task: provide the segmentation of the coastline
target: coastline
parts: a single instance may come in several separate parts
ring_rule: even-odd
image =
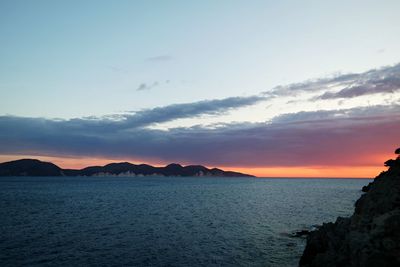
[[[307,243],[299,264],[302,267],[333,266],[400,266],[400,156],[393,160],[389,160],[385,162],[385,166],[389,167],[387,171],[382,172],[368,185],[361,190],[365,193],[355,202],[355,210],[352,216],[347,218],[342,217],[338,217],[335,222],[324,223],[319,229],[310,233],[307,238]]]

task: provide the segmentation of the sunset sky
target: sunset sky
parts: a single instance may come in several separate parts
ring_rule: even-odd
[[[262,177],[373,177],[384,169],[383,162],[392,157],[394,149],[400,146],[400,1],[111,1],[34,1],[2,0],[0,6],[0,162],[28,157],[51,161],[63,167],[76,168],[118,161],[163,165],[173,162],[202,165],[245,172]]]

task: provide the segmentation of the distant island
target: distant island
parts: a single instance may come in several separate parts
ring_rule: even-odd
[[[252,175],[230,171],[226,171],[216,168],[210,169],[200,165],[194,165],[184,166],[175,163],[162,167],[156,167],[145,164],[140,164],[138,165],[126,162],[116,163],[111,163],[104,166],[92,166],[77,170],[73,169],[63,169],[53,163],[45,162],[35,159],[22,159],[8,162],[0,163],[0,176],[103,176],[131,177],[152,176],[178,176],[187,177],[194,176],[217,177],[255,177]]]

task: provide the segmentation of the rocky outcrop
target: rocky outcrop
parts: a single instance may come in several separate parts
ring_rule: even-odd
[[[24,159],[15,161],[0,163],[0,176],[106,176],[129,177],[152,176],[182,176],[186,177],[191,176],[203,176],[226,177],[254,177],[254,176],[237,172],[227,171],[215,168],[210,169],[200,165],[196,165],[182,166],[178,164],[170,164],[164,167],[156,167],[145,164],[140,164],[138,165],[126,162],[108,164],[104,166],[91,166],[80,170],[66,169],[62,169],[52,163],[44,162],[34,159]]]
[[[335,223],[325,223],[318,230],[311,232],[307,238],[307,243],[299,265],[303,267],[322,266],[327,267],[334,266],[347,267],[345,266],[370,267],[377,266],[381,267],[400,266],[400,159],[398,156],[397,159],[388,161],[384,164],[390,168],[376,177],[373,182],[363,188],[364,193],[356,203],[354,214],[349,218],[338,218]]]

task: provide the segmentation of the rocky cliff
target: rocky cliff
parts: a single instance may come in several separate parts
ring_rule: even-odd
[[[368,267],[377,266],[381,267],[400,266],[400,157],[394,160],[388,160],[384,165],[390,168],[376,177],[373,182],[363,188],[364,193],[356,203],[354,214],[349,218],[337,218],[336,223],[325,223],[318,230],[311,232],[307,239],[307,244],[300,261],[299,265],[303,267],[322,266],[326,267],[335,266],[345,267],[350,266]],[[399,154],[400,150],[396,149],[396,154]]]

